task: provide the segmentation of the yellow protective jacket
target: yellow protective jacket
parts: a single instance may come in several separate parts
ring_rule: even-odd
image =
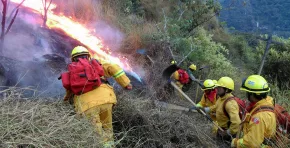
[[[172,76],[174,79],[174,80],[178,81],[179,79],[179,75],[178,71],[175,71],[172,75]]]
[[[74,95],[74,104],[75,108],[78,113],[81,113],[89,109],[98,105],[106,104],[108,103],[115,104],[117,103],[116,96],[113,89],[109,84],[104,84],[104,83],[100,85],[100,86],[93,90],[84,94],[77,96],[79,95]],[[114,64],[103,64],[102,66],[104,70],[106,78],[110,77],[114,77],[114,78],[122,87],[126,87],[130,82],[129,78],[126,76],[124,71],[118,65]],[[67,91],[66,96],[67,96],[71,95],[71,91]]]
[[[229,129],[230,129],[230,133],[233,135],[237,133],[241,122],[239,115],[239,107],[236,101],[235,100],[231,100],[227,102],[225,108],[227,112],[229,115],[230,119],[224,114],[223,105],[225,100],[228,98],[234,96],[230,93],[222,97],[217,99],[216,104],[210,107],[210,112],[216,112],[216,119],[218,123],[219,126],[226,130]],[[230,125],[227,124],[231,123],[230,124]]]
[[[201,101],[195,106],[200,107],[208,107],[212,106],[216,104],[216,96],[215,98],[212,103],[208,98],[207,98],[205,94],[203,94]]]
[[[203,94],[201,101],[195,106],[200,107],[204,107],[202,108],[206,107],[210,107],[214,105],[215,105],[216,101],[216,95],[215,97],[212,103],[207,97],[206,94]],[[210,112],[210,116],[215,122],[216,120],[216,116],[214,112],[212,112],[211,114]]]
[[[246,120],[243,124],[243,134],[244,136],[240,139],[237,140],[236,144],[237,148],[255,148],[262,147],[262,144],[264,140],[264,138],[270,138],[274,136],[275,136],[276,128],[276,118],[275,113],[269,111],[265,111],[257,112],[256,114],[252,115],[251,114],[257,109],[262,106],[269,106],[274,107],[272,102],[272,98],[268,96],[267,99],[260,100],[260,101],[256,103],[251,111],[248,115]]]
[[[181,89],[183,86],[183,84],[179,82],[179,75],[178,71],[175,71],[172,75],[171,77],[175,80],[176,85]]]

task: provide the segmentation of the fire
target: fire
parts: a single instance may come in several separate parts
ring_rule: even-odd
[[[127,58],[123,57],[115,57],[111,55],[111,51],[107,47],[103,45],[102,40],[94,35],[94,30],[88,28],[82,24],[79,23],[75,21],[70,18],[63,15],[58,15],[51,11],[57,7],[56,5],[52,3],[49,8],[48,12],[47,13],[47,21],[46,23],[47,27],[51,28],[55,28],[63,30],[67,34],[73,38],[79,41],[85,45],[90,49],[92,50],[93,57],[97,57],[109,62],[118,64],[126,70],[132,71],[132,69],[129,64]],[[42,14],[44,13],[44,9],[43,5],[42,0],[25,0],[22,6],[32,9],[34,12]],[[11,0],[11,2],[17,3],[21,3],[23,1],[21,0]]]

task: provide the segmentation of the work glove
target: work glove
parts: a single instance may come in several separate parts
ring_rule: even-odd
[[[197,108],[198,107],[194,106],[190,108],[189,107],[189,111],[197,110]]]
[[[205,112],[204,108],[199,106],[195,108],[197,109],[196,110],[200,113],[202,114],[202,111]]]
[[[226,130],[223,131],[219,130],[218,131],[218,135],[221,137],[227,137],[231,139],[233,139],[233,138],[230,132],[230,129]]]
[[[200,106],[196,106],[196,110],[200,113],[202,114],[202,110],[204,113],[208,113],[209,112],[209,108],[208,107],[204,107],[206,108]],[[208,110],[208,111],[207,112],[207,110]]]
[[[130,90],[132,90],[132,84],[128,84],[125,88],[125,89]]]
[[[228,131],[222,131],[219,129],[217,133],[218,133],[219,136],[223,137],[228,135],[227,132]]]
[[[233,148],[237,147],[237,143],[238,139],[234,138],[231,143],[231,148]]]

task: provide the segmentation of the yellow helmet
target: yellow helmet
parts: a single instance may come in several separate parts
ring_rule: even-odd
[[[81,46],[77,46],[72,50],[71,57],[72,58],[73,58],[80,55],[89,55],[89,52],[85,47]]]
[[[214,85],[227,88],[231,90],[234,90],[234,81],[229,77],[222,77],[217,81],[218,82]]]
[[[243,83],[241,88],[240,89],[240,90],[254,93],[258,94],[261,93],[265,93],[270,91],[270,89],[267,82],[262,76],[258,75],[252,75],[248,77]]]
[[[174,60],[171,61],[172,66],[173,64],[177,64],[178,63]]]
[[[196,65],[195,64],[191,64],[189,67],[189,69],[193,70],[194,72],[196,69]]]
[[[217,80],[213,80],[214,84],[217,84]]]
[[[215,84],[213,80],[209,79],[208,79],[204,81],[203,85],[202,90],[207,90],[215,88]]]

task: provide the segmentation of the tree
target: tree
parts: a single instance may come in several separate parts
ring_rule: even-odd
[[[43,19],[43,26],[47,27],[46,26],[47,18],[47,13],[50,6],[52,2],[52,0],[42,0],[44,11],[42,15]]]
[[[0,51],[1,55],[3,53],[4,43],[5,35],[8,34],[8,33],[12,26],[14,22],[19,11],[19,7],[22,5],[25,0],[22,0],[21,3],[18,4],[12,11],[8,20],[10,20],[9,24],[8,22],[8,27],[6,28],[7,19],[6,19],[8,7],[8,2],[11,2],[8,0],[1,0],[3,6],[2,11],[2,16],[1,27],[0,44]]]

